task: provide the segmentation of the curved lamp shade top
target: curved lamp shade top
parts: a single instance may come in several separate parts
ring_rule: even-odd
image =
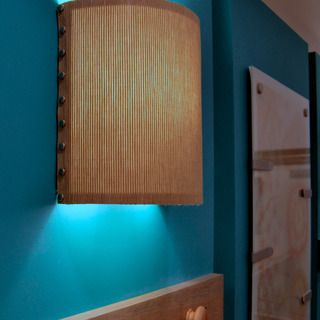
[[[200,26],[197,16],[184,7],[162,0],[78,0],[58,7],[59,45],[59,72],[57,180],[59,202],[68,204],[77,203],[149,204],[202,204],[202,183],[201,69]]]

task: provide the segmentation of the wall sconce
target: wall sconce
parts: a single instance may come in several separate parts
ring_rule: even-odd
[[[67,204],[80,203],[145,204],[201,204],[203,200],[202,179],[201,69],[200,26],[198,17],[186,8],[163,0],[77,0],[58,7],[59,57],[58,135],[57,176],[58,202]]]

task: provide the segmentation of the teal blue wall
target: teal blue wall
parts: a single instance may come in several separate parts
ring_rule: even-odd
[[[249,170],[250,165],[249,148],[249,121],[250,111],[248,66],[253,65],[308,98],[309,94],[308,55],[308,48],[305,42],[300,38],[259,0],[215,0],[213,6],[215,62],[214,61],[215,107],[215,170],[216,174],[215,185],[215,202],[214,263],[215,272],[225,272],[225,297],[226,301],[225,320],[240,319],[248,319],[249,267],[249,236],[250,232],[249,217],[250,208],[249,195]]]
[[[202,25],[203,57],[204,165],[205,204],[200,207],[116,206],[103,205],[73,206],[55,205],[55,164],[56,64],[57,42],[55,11],[56,4],[51,0],[1,0],[0,23],[2,32],[0,61],[1,65],[0,92],[1,101],[0,134],[1,149],[0,160],[1,173],[0,186],[0,319],[55,319],[88,310],[208,273],[212,272],[213,266],[213,109],[212,9],[210,0],[186,0],[176,1],[190,7],[200,16]]]
[[[215,191],[214,216],[214,271],[224,274],[224,289],[225,319],[230,320],[235,319],[235,287],[236,277],[235,270],[236,266],[235,255],[236,238],[235,229],[235,213],[236,209],[235,196],[235,138],[234,99],[233,89],[234,85],[233,72],[234,65],[233,57],[234,53],[233,40],[234,36],[232,11],[233,5],[233,0],[215,0],[213,3],[213,23],[214,68],[214,137],[215,157],[214,161],[215,169],[215,183],[214,187]]]

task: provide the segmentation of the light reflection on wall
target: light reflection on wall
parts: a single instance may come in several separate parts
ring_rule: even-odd
[[[19,279],[28,279],[32,273],[32,279],[41,279],[41,286],[45,288],[51,287],[50,292],[60,310],[60,315],[66,316],[134,296],[140,293],[145,293],[146,288],[157,289],[166,285],[165,280],[168,274],[168,233],[161,206],[152,205],[57,205],[52,208],[50,216],[34,243],[25,265],[21,271]],[[26,285],[26,281],[18,281],[14,289],[14,293],[23,292]],[[64,287],[64,283],[69,284],[65,289],[65,293],[61,295],[58,290]],[[66,295],[73,298],[66,304],[63,300]],[[38,301],[42,299],[34,289],[34,295]],[[156,276],[156,281],[150,279]]]

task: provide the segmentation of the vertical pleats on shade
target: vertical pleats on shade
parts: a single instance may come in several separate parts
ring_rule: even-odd
[[[59,62],[59,70],[66,73],[66,78],[59,83],[59,95],[66,97],[66,102],[58,110],[58,120],[66,119],[66,126],[58,131],[58,142],[67,144],[64,152],[58,152],[58,169],[65,168],[65,176],[58,175],[58,193],[64,196],[64,203],[143,203],[166,204],[202,204],[202,137],[201,114],[201,69],[200,26],[197,17],[186,8],[161,0],[79,0],[65,4],[65,9],[59,17],[59,27],[66,26],[66,33],[59,38],[59,47],[66,49],[66,56]]]

